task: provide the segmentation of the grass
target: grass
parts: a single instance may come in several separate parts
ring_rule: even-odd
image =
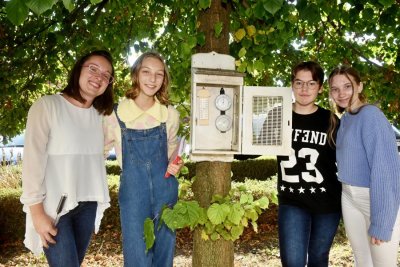
[[[0,165],[0,189],[17,189],[21,188],[21,181],[22,169],[20,165]]]

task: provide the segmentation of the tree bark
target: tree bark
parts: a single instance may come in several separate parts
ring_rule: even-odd
[[[231,8],[229,3],[224,3],[220,0],[212,0],[211,7],[201,12],[198,19],[199,25],[199,32],[203,32],[205,35],[205,45],[200,47],[199,45],[197,48],[197,52],[209,52],[214,51],[218,53],[225,54],[229,54],[229,16]],[[215,32],[214,27],[219,22],[223,24],[222,31],[218,38],[215,36]]]
[[[224,196],[228,194],[231,187],[231,162],[198,162],[196,165],[196,178],[192,187],[195,198],[203,208],[209,206],[213,195],[218,194]],[[216,241],[207,240],[203,240],[201,236],[202,228],[196,228],[194,232],[193,241],[193,250],[192,263],[193,267],[205,266],[210,267],[214,266],[217,267],[233,267],[234,257],[233,242],[222,239],[222,238]]]
[[[198,19],[199,25],[199,31],[204,33],[205,37],[205,45],[201,47],[197,47],[197,52],[209,52],[214,51],[221,54],[229,54],[229,23],[230,5],[219,0],[212,0],[210,8],[201,12]],[[224,196],[228,194],[231,187],[231,162],[198,162],[196,165],[196,178],[193,187],[194,197],[202,207],[209,207],[213,195],[218,194]],[[216,266],[233,267],[234,260],[233,241],[227,241],[222,238],[216,241],[207,240],[203,240],[201,236],[201,227],[194,230],[193,243],[193,250],[192,263],[193,267],[198,267],[202,266],[211,267]],[[218,23],[222,23],[222,31],[218,37],[216,37],[214,27]]]

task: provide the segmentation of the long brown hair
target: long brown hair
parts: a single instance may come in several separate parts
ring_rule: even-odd
[[[144,59],[151,57],[155,58],[159,60],[163,63],[164,67],[164,78],[163,83],[161,87],[157,92],[155,96],[156,96],[160,103],[164,105],[169,105],[169,97],[168,93],[170,81],[170,77],[169,73],[168,68],[163,57],[158,53],[154,51],[150,51],[142,54],[135,62],[131,68],[132,88],[128,90],[125,94],[126,98],[135,99],[139,95],[140,91],[139,77],[139,72],[143,63]]]
[[[110,53],[104,50],[97,50],[89,53],[81,57],[75,64],[70,74],[67,86],[61,92],[83,104],[87,101],[81,96],[80,89],[79,81],[81,73],[82,68],[85,62],[93,56],[100,56],[106,59],[110,64],[112,68],[112,72],[111,75],[114,76],[114,70],[112,57]],[[109,115],[112,113],[114,101],[113,98],[113,83],[110,83],[103,94],[96,97],[93,101],[93,106],[100,114],[105,115]]]

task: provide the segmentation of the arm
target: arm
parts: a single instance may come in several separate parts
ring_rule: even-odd
[[[178,147],[178,141],[179,119],[179,114],[177,110],[175,110],[172,106],[168,108],[168,110],[167,131],[168,141],[167,139],[168,145],[168,157],[170,162],[169,163],[167,170],[167,172],[175,176],[180,171],[184,164],[183,160],[179,160],[174,162],[175,158],[172,158],[173,153]]]
[[[47,107],[44,99],[39,99],[29,110],[25,134],[24,150],[22,168],[22,186],[23,192],[21,198],[21,202],[28,206],[42,202],[45,198],[46,190],[44,186],[45,171],[47,163],[48,154],[46,149],[50,132],[49,115],[51,114]]]
[[[53,223],[53,219],[49,216],[46,213],[43,206],[43,203],[40,203],[29,206],[32,218],[33,224],[36,231],[39,235],[42,242],[42,245],[46,248],[48,248],[48,243],[56,244],[54,243],[56,243],[53,237],[57,235],[57,230],[54,225]]]
[[[397,150],[394,133],[389,123],[381,111],[369,115],[363,133],[363,140],[367,155],[368,163],[371,169],[370,194],[370,200],[371,224],[368,233],[372,237],[371,242],[378,245],[381,241],[387,241],[391,239],[392,231],[397,215],[400,203],[400,159]]]
[[[114,147],[117,158],[120,165],[121,167],[122,165],[121,148],[121,136],[120,132],[121,132],[117,118],[115,112],[113,111],[111,115],[108,116],[104,116],[103,121],[104,144],[104,155],[105,159],[107,157],[110,150]]]
[[[30,214],[36,231],[40,236],[44,247],[48,247],[48,242],[55,243],[51,235],[56,236],[57,232],[53,224],[53,219],[47,215],[44,209],[43,204],[46,194],[46,189],[44,185],[45,173],[48,155],[46,149],[50,132],[50,120],[49,116],[52,112],[47,108],[45,99],[40,99],[32,106],[28,114],[28,118],[25,135],[25,140],[22,170],[22,186],[23,192],[21,198],[22,203],[29,207]]]

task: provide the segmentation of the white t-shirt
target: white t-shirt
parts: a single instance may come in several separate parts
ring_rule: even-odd
[[[22,180],[23,180],[21,201],[24,205],[23,210],[27,213],[26,220],[26,231],[24,245],[36,254],[42,253],[42,244],[39,236],[34,229],[30,213],[29,206],[43,202],[44,208],[48,215],[55,218],[57,206],[62,194],[67,194],[66,202],[60,216],[75,208],[80,201],[97,201],[98,205],[95,224],[95,231],[97,232],[105,209],[110,206],[110,201],[103,153],[104,139],[102,124],[102,117],[95,108],[79,108],[70,103],[61,95],[50,95],[41,98],[30,107],[25,135],[25,141],[23,159]]]

